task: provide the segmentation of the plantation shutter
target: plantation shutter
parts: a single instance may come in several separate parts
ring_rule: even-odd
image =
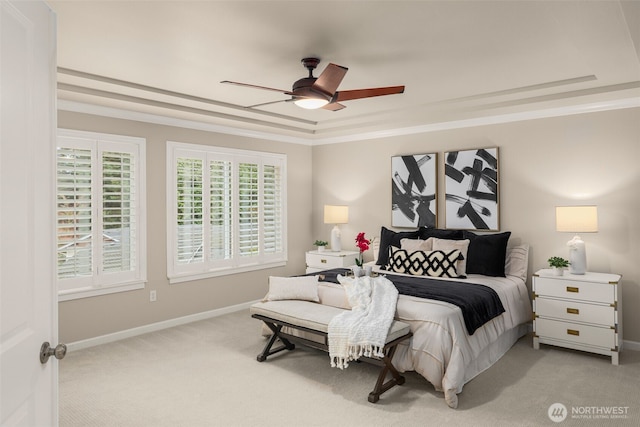
[[[58,279],[71,278],[82,276],[88,277],[93,275],[93,258],[92,249],[93,217],[92,213],[93,205],[92,182],[92,150],[70,147],[62,147],[57,149],[57,231]]]
[[[203,160],[196,158],[178,158],[177,163],[177,260],[179,264],[203,263]]]
[[[135,165],[134,157],[131,153],[110,151],[103,151],[102,156],[102,189],[103,193],[102,204],[102,253],[103,271],[109,273],[132,271],[136,269],[136,246],[137,224],[136,220],[137,212],[136,208]]]
[[[143,256],[145,249],[144,210],[143,183],[144,162],[141,158],[144,151],[144,139],[76,131],[61,130],[58,138],[56,161],[57,212],[56,216],[58,289],[61,300],[141,288],[146,278],[146,266]]]
[[[266,254],[273,254],[282,252],[283,248],[283,232],[282,224],[283,220],[282,213],[282,192],[281,167],[268,164],[264,166],[263,181],[263,226],[264,230],[263,249]]]
[[[259,230],[260,220],[259,197],[259,171],[258,164],[252,163],[239,163],[239,170],[238,208],[239,224],[239,254],[244,257],[257,255],[259,251]]]
[[[232,258],[233,250],[233,222],[232,193],[233,189],[232,172],[232,161],[215,160],[210,162],[210,253],[210,259],[215,260],[227,260]]]
[[[168,186],[167,200],[171,209],[168,214],[168,277],[172,283],[283,265],[286,260],[285,167],[286,158],[282,155],[215,147],[169,142],[167,146]]]

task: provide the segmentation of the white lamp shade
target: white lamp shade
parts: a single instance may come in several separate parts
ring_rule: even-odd
[[[597,206],[560,206],[556,208],[556,229],[560,232],[597,232],[598,230]]]
[[[348,206],[334,205],[324,205],[324,224],[344,224],[348,223]]]

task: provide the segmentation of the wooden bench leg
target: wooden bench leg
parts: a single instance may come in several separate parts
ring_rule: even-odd
[[[285,338],[280,335],[280,332],[283,326],[284,325],[277,325],[274,323],[269,322],[262,320],[269,328],[273,333],[271,337],[265,346],[263,350],[257,357],[257,361],[262,362],[269,356],[284,350],[291,350],[295,349],[295,345]],[[279,338],[283,345],[276,348],[272,350],[272,347]]]
[[[379,374],[374,390],[368,395],[368,402],[375,403],[380,399],[380,395],[396,385],[401,385],[405,383],[405,378],[397,370],[393,365],[391,361],[398,345],[397,343],[387,349],[386,353],[382,360],[384,364]],[[391,372],[392,378],[385,382],[388,372]]]

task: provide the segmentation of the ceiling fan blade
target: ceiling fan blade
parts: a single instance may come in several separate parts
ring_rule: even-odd
[[[291,98],[287,99],[286,99],[268,102],[257,104],[247,106],[244,108],[254,108],[263,106],[268,105],[284,102],[290,102],[294,100]]]
[[[221,81],[220,83],[226,84],[230,84],[238,86],[253,88],[258,89],[274,91],[288,95],[293,95],[293,93],[289,91],[280,89],[267,87],[237,82],[225,80],[226,81]]]
[[[340,102],[350,100],[365,98],[395,94],[399,94],[404,92],[405,86],[392,86],[390,87],[386,87],[363,89],[352,90],[342,91],[336,92],[333,99],[334,102]]]
[[[349,68],[330,63],[323,71],[313,84],[311,89],[320,91],[330,96],[333,96]]]
[[[322,109],[333,111],[338,111],[347,107],[337,102],[332,102],[322,107]]]

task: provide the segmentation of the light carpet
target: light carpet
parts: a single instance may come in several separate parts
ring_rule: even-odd
[[[60,427],[125,426],[147,427],[256,426],[491,426],[579,425],[584,426],[640,426],[640,352],[626,351],[620,355],[620,366],[613,366],[606,357],[546,346],[533,350],[530,336],[524,337],[497,363],[467,384],[459,397],[459,409],[449,409],[443,398],[425,379],[413,372],[406,373],[407,382],[385,393],[375,405],[366,399],[375,384],[378,368],[365,363],[352,363],[347,370],[332,369],[327,353],[298,346],[293,352],[282,352],[261,363],[255,359],[264,346],[260,323],[243,310],[233,313],[103,345],[71,352],[60,362]],[[548,410],[555,403],[562,403],[567,410],[567,419],[557,424],[550,420]]]

